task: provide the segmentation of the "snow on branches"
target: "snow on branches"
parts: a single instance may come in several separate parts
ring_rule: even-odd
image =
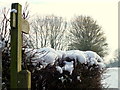
[[[63,51],[59,51],[61,50],[55,51],[55,50],[51,48],[45,47],[46,48],[37,49],[31,50],[33,49],[27,49],[25,50],[27,54],[27,57],[31,57],[29,56],[31,55],[35,56],[31,58],[31,61],[34,66],[37,66],[35,65],[39,64],[43,67],[41,68],[45,68],[48,65],[54,65],[55,63],[56,67],[56,70],[60,73],[61,73],[62,75],[63,71],[68,71],[70,75],[71,75],[74,69],[74,68],[78,63],[83,64],[87,64],[89,66],[97,65],[100,69],[100,70],[104,69],[105,65],[104,66],[103,60],[96,52],[90,51],[83,51],[77,50]],[[59,62],[63,63],[62,67],[60,64],[57,63]],[[69,61],[70,60],[72,61]]]
[[[5,41],[0,40],[0,49],[5,47]]]

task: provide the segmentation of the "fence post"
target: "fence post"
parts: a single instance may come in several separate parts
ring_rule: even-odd
[[[22,15],[22,6],[18,3],[13,3],[11,7],[10,23],[11,29],[10,33],[11,35],[11,58],[10,73],[10,86],[11,90],[14,88],[27,88],[25,89],[29,88],[30,90],[31,86],[31,76],[29,71],[23,71],[21,70],[22,54],[22,30],[23,28],[21,27],[30,27],[27,25],[29,25],[27,21],[23,21],[28,24],[24,24],[23,22]],[[28,83],[23,86],[19,86],[20,84],[18,83],[23,83],[23,77],[24,79],[24,83]],[[25,28],[24,32],[26,30]],[[23,26],[26,25],[28,26]],[[28,29],[27,32],[29,31]],[[22,74],[20,73],[23,72]],[[26,77],[27,76],[29,77]],[[28,78],[30,79],[27,79]]]

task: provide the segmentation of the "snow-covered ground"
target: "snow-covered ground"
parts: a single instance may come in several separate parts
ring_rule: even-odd
[[[119,68],[108,68],[107,71],[108,72],[104,75],[108,76],[110,76],[102,81],[108,84],[106,85],[109,85],[109,88],[119,88],[119,90],[120,90],[120,78],[119,80],[118,75],[120,75],[120,71],[119,72],[118,69]],[[120,68],[119,69],[120,70]]]

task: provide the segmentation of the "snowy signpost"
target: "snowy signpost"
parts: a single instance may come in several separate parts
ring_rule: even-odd
[[[10,22],[11,30],[10,34],[11,32],[11,59],[10,74],[11,78],[10,76],[10,84],[11,88],[10,86],[11,89],[16,88],[25,88],[25,90],[29,90],[28,89],[30,90],[31,86],[31,73],[27,70],[22,70],[21,66],[22,58],[22,32],[27,33],[29,32],[29,23],[25,20],[22,18],[22,7],[21,5],[17,3],[13,3],[11,7],[11,14],[10,19],[11,17],[10,21],[11,20]]]

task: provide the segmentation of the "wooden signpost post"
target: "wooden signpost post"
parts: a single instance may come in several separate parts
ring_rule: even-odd
[[[11,90],[13,90],[13,88],[22,88],[20,89],[24,88],[26,90],[30,90],[31,86],[31,73],[27,70],[23,70],[21,69],[22,55],[22,32],[26,33],[26,35],[29,31],[29,23],[25,20],[22,18],[22,6],[18,3],[13,3],[11,7],[11,11],[10,20],[11,20],[10,22],[11,30],[10,35],[11,33],[11,59],[10,74],[10,86]]]

